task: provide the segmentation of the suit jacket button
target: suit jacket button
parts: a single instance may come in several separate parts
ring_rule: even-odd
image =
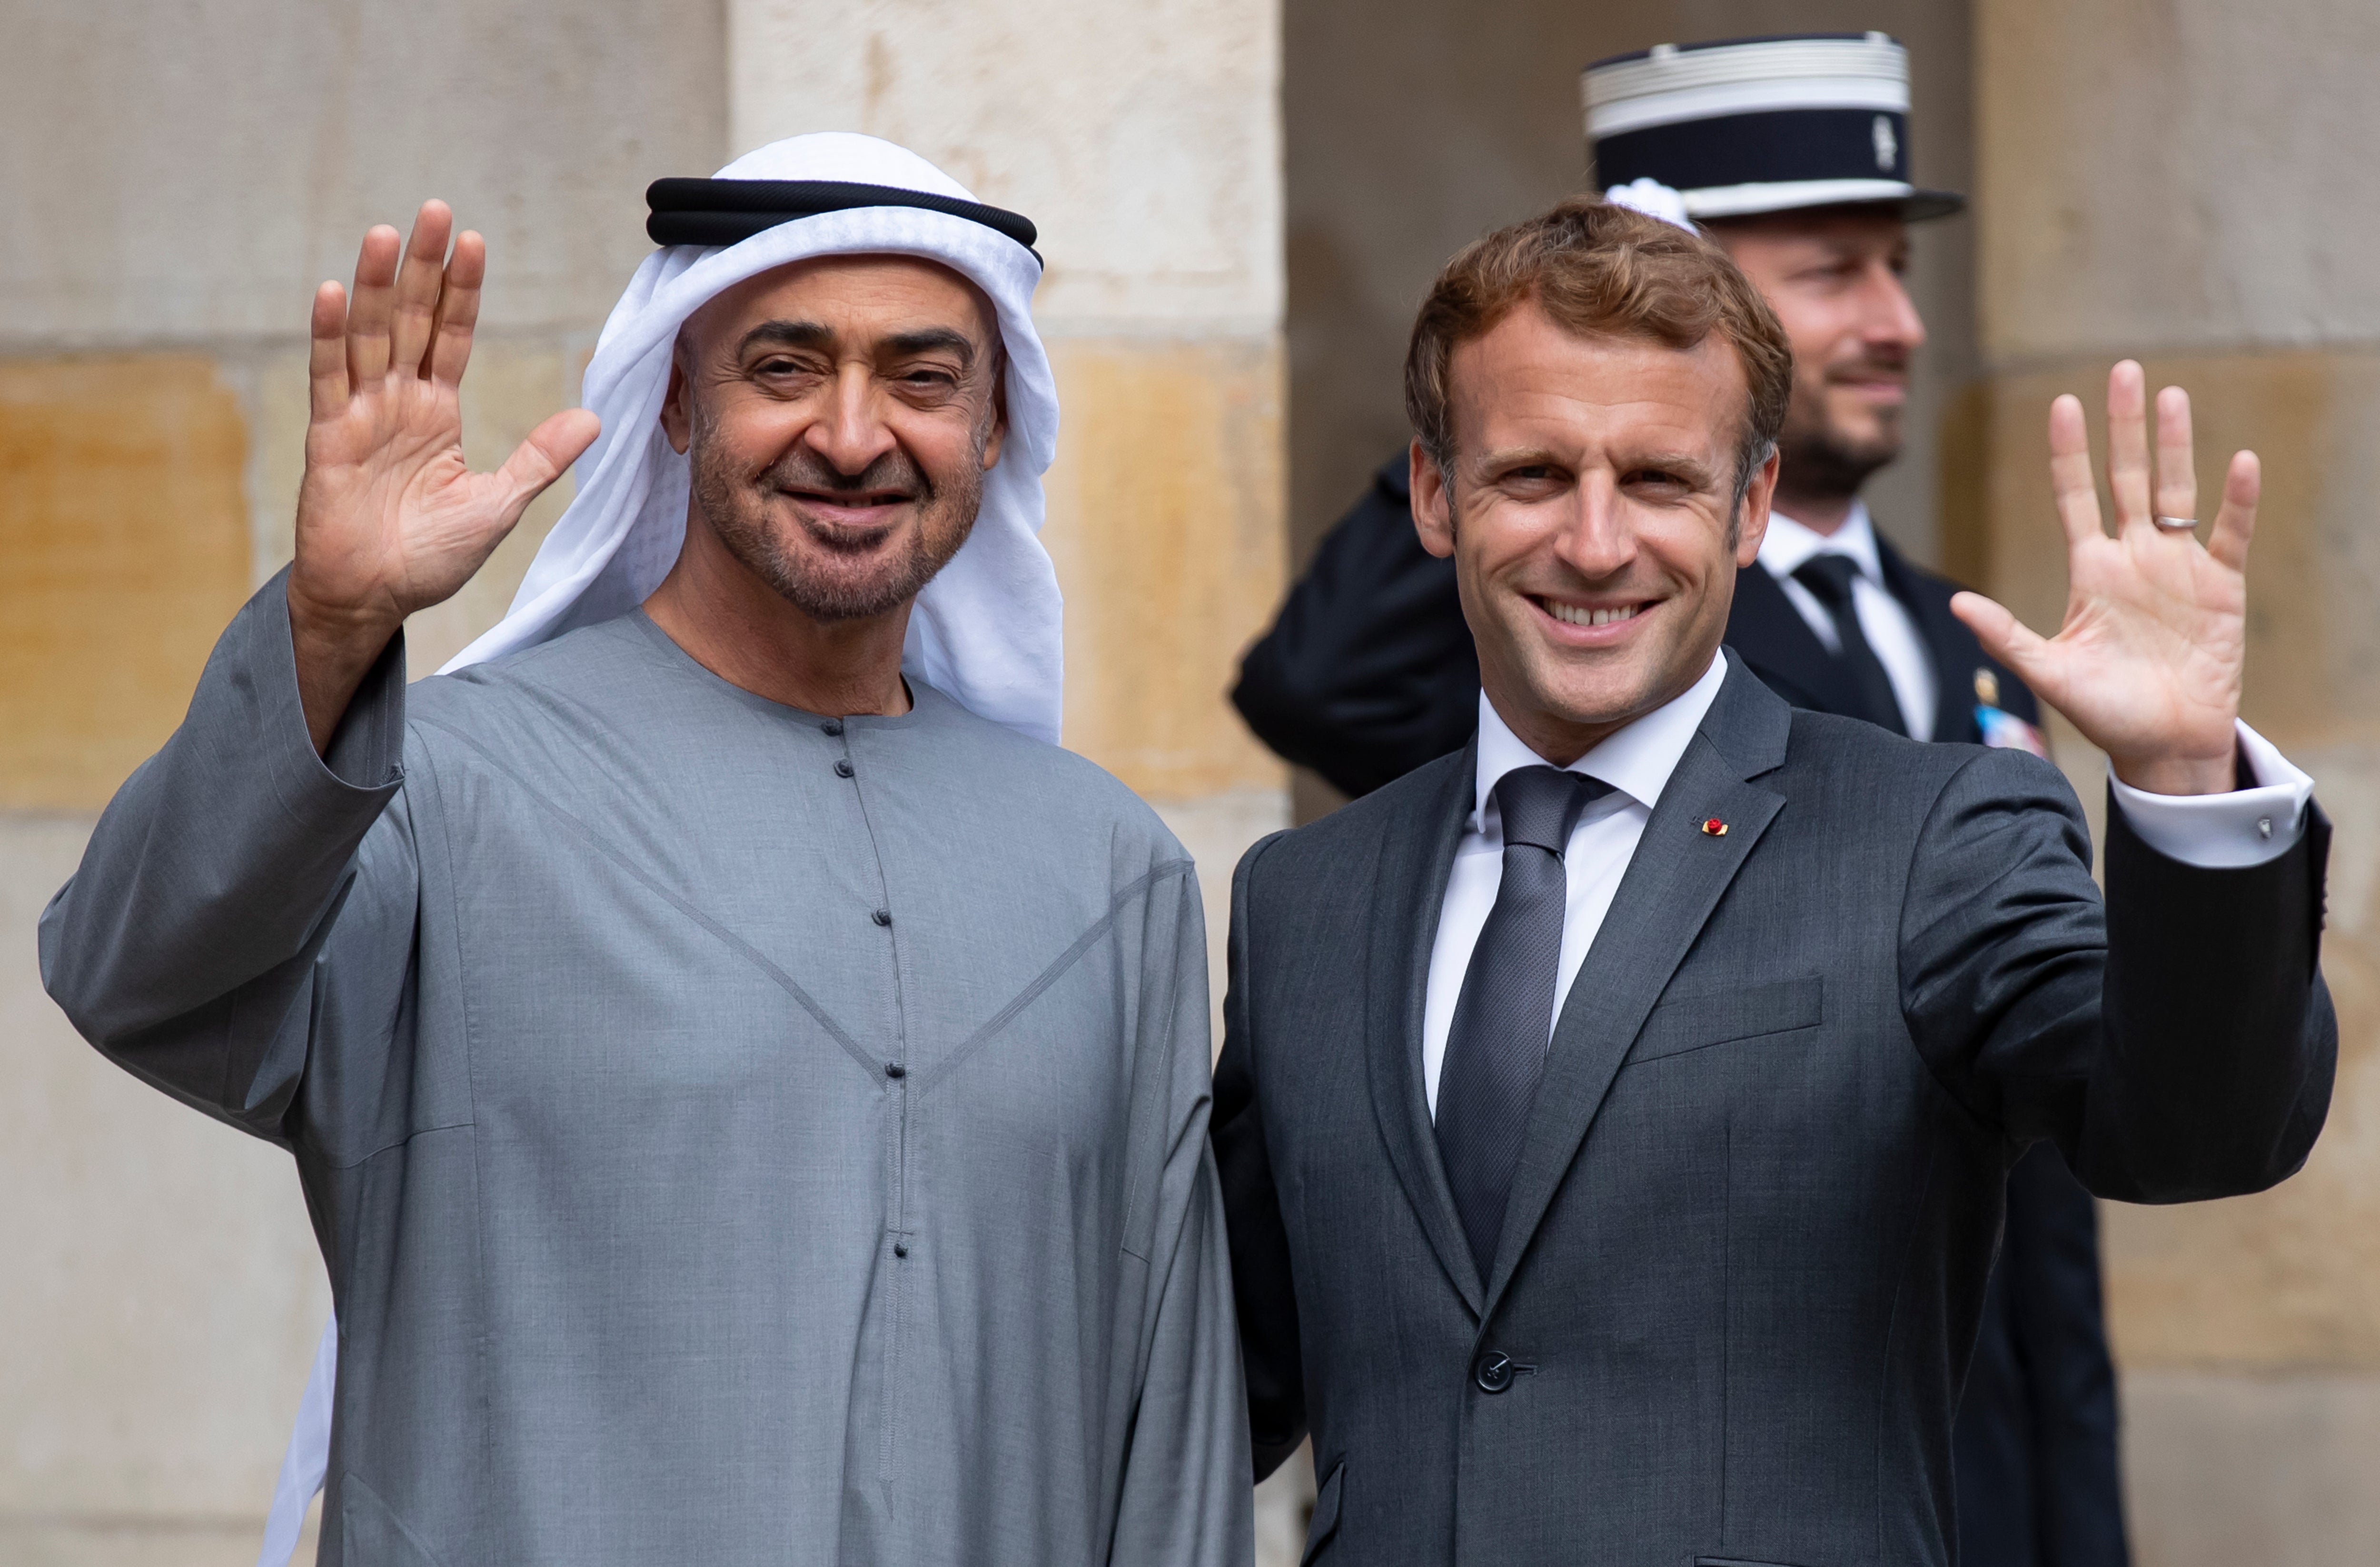
[[[1514,1375],[1514,1364],[1509,1355],[1498,1351],[1489,1351],[1480,1355],[1475,1364],[1475,1379],[1481,1390],[1491,1394],[1501,1393],[1512,1386]]]

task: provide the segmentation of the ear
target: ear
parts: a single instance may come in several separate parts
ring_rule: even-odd
[[[669,382],[659,420],[673,449],[684,456],[690,446],[691,394],[682,348],[673,347]]]
[[[997,465],[1008,432],[1008,415],[1005,393],[1006,378],[1006,354],[1002,351],[993,368],[992,426],[983,448],[980,467],[988,473]]]
[[[1449,558],[1454,553],[1454,531],[1451,513],[1451,479],[1428,455],[1418,439],[1409,448],[1409,480],[1410,504],[1419,540],[1427,552],[1439,558]]]
[[[1770,506],[1780,467],[1780,455],[1773,448],[1747,488],[1738,516],[1735,557],[1739,569],[1751,566],[1756,559],[1768,525]]]

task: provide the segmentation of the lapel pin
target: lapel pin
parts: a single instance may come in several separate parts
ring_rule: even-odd
[[[1724,837],[1728,832],[1728,827],[1725,822],[1714,817],[1706,819],[1702,822],[1700,830],[1704,834],[1715,837]]]

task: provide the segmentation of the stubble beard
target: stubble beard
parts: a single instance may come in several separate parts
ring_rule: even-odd
[[[1828,413],[1823,388],[1804,397],[1797,388],[1777,443],[1780,458],[1779,489],[1792,495],[1846,500],[1856,496],[1868,478],[1898,458],[1902,448],[1902,425],[1898,413],[1879,417],[1876,435],[1863,439],[1841,429]]]
[[[842,475],[805,446],[756,476],[738,471],[698,422],[690,443],[691,480],[697,506],[727,552],[806,616],[829,623],[874,618],[909,602],[949,563],[969,536],[983,498],[986,431],[958,472],[937,485],[897,446],[856,476]],[[795,513],[785,522],[784,491],[794,488],[829,492],[901,490],[912,495],[917,521],[885,549],[876,537],[846,538]],[[798,528],[811,559],[783,536],[785,528]]]

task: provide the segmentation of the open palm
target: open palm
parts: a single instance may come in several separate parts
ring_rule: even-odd
[[[2157,397],[2154,496],[2143,371],[2130,360],[2116,365],[2108,381],[2109,482],[2118,519],[2112,537],[2102,527],[2082,407],[2071,395],[2056,399],[2049,415],[2052,484],[2069,547],[2070,592],[2063,626],[2046,639],[1981,594],[1961,593],[1951,607],[1990,650],[2108,755],[2119,777],[2136,786],[2166,794],[2210,793],[2230,788],[2245,644],[2245,559],[2254,525],[2261,471],[2252,453],[2237,453],[2227,474],[2221,507],[2204,547],[2190,529],[2160,528],[2155,517],[2196,517],[2190,402],[2181,389],[2168,386]]]
[[[423,204],[399,265],[399,239],[394,228],[377,227],[365,236],[351,298],[334,283],[325,283],[314,299],[310,336],[310,418],[297,520],[297,556],[288,588],[293,614],[320,626],[377,630],[382,642],[406,615],[452,596],[481,565],[535,498],[593,441],[598,421],[583,409],[548,418],[493,473],[471,473],[462,456],[459,384],[469,356],[485,269],[485,246],[477,233],[464,232],[446,254],[452,217],[443,201]]]

